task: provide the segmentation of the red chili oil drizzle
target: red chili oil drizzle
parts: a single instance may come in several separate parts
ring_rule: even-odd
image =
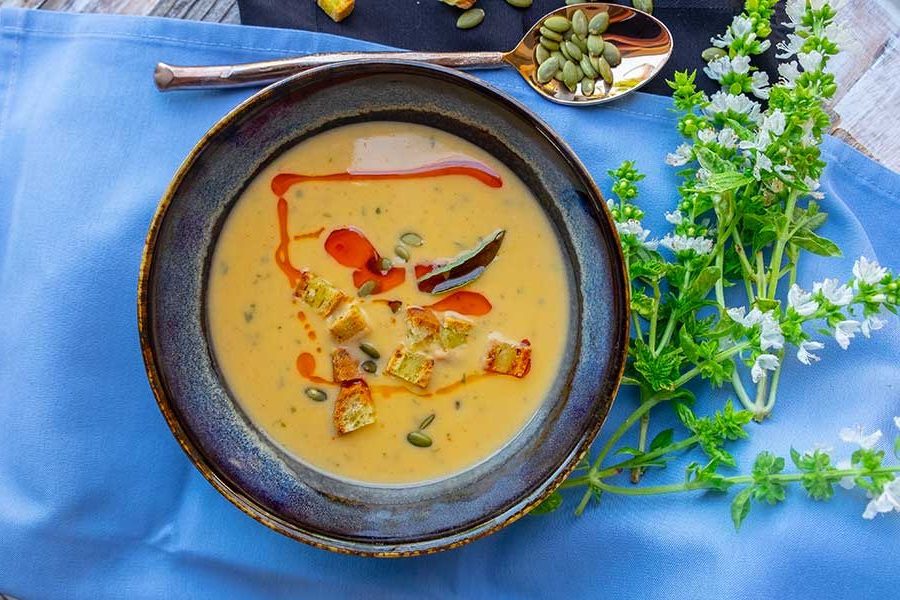
[[[315,375],[316,363],[314,356],[308,352],[304,352],[299,354],[296,360],[296,368],[300,375],[311,382],[323,384],[328,384],[332,383],[331,381],[317,376]]]
[[[471,177],[491,187],[498,188],[503,186],[502,177],[485,165],[476,161],[462,160],[453,160],[435,163],[407,170],[395,171],[350,171],[320,175],[308,175],[289,173],[280,174],[273,177],[270,186],[274,194],[278,197],[277,210],[279,229],[279,243],[275,253],[275,262],[287,277],[292,287],[296,286],[299,281],[300,271],[291,264],[289,253],[291,237],[288,232],[288,205],[284,195],[294,184],[310,181],[360,181],[414,179],[458,175]],[[354,278],[357,287],[369,279],[363,272],[358,281]],[[381,289],[376,286],[376,293],[386,291],[385,281],[375,281],[382,284]]]
[[[295,235],[293,237],[294,240],[310,239],[314,239],[319,238],[324,231],[325,231],[325,227],[320,227],[319,229],[301,234]]]
[[[481,316],[487,314],[492,308],[490,301],[480,293],[468,291],[458,291],[427,307],[437,311],[452,311],[469,316]]]
[[[382,293],[401,285],[405,280],[406,272],[404,268],[398,267],[392,267],[386,272],[382,273],[378,266],[381,256],[361,231],[354,228],[342,228],[331,232],[325,242],[325,251],[343,266],[354,268],[353,277],[354,286],[358,288],[368,281],[374,281],[376,285],[372,292],[374,294]]]

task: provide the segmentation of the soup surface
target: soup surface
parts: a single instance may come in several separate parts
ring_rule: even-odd
[[[567,341],[569,313],[567,264],[552,226],[526,185],[497,159],[468,142],[443,131],[408,123],[373,122],[340,127],[305,140],[276,158],[249,185],[227,218],[215,248],[209,277],[207,315],[214,356],[230,390],[261,429],[296,458],[326,473],[361,482],[403,484],[443,478],[477,464],[499,450],[529,421],[555,381]]]

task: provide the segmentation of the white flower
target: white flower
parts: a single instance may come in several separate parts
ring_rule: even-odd
[[[819,307],[818,303],[812,298],[812,294],[805,291],[796,284],[793,284],[789,290],[788,295],[788,301],[789,307],[793,309],[798,315],[805,317],[809,316],[816,312]]]
[[[659,244],[675,252],[692,251],[699,255],[704,255],[710,253],[713,247],[713,241],[704,237],[694,237],[679,235],[667,235],[660,240]]]
[[[639,221],[635,219],[631,219],[624,222],[616,222],[616,229],[620,235],[631,235],[635,237],[637,241],[641,243],[646,247],[650,249],[655,249],[658,244],[658,240],[647,240],[650,233],[650,229],[644,229]]]
[[[778,42],[777,49],[781,51],[775,56],[780,59],[787,59],[799,53],[805,42],[804,38],[794,33],[789,33],[784,41]]]
[[[853,299],[853,292],[848,286],[839,284],[841,283],[835,278],[827,278],[820,282],[813,283],[813,293],[821,293],[824,298],[836,306],[844,306],[850,303]]]
[[[842,428],[839,432],[839,438],[844,442],[858,445],[861,449],[872,449],[880,440],[882,436],[881,430],[876,430],[870,434],[866,434],[862,425],[857,424],[853,427]]]
[[[699,141],[704,143],[708,143],[716,140],[716,133],[714,129],[710,128],[706,128],[700,130],[697,134]]]
[[[709,178],[711,174],[710,171],[703,167],[697,169],[695,177],[698,181],[702,182],[706,182]]]
[[[786,126],[786,116],[780,109],[776,109],[770,114],[764,117],[760,126],[760,131],[768,132],[770,135],[779,136],[783,134]]]
[[[843,476],[838,483],[842,488],[849,490],[855,487],[854,476]],[[840,470],[848,470],[853,468],[850,459],[843,459],[835,464],[836,468]]]
[[[855,338],[855,332],[859,330],[861,325],[857,320],[845,320],[840,322],[835,326],[834,335],[835,339],[841,348],[845,350],[849,347],[850,339]]]
[[[685,164],[694,157],[691,147],[687,144],[682,144],[676,149],[675,153],[668,153],[665,160],[666,163],[672,166],[681,166]]]
[[[895,416],[893,419],[895,425],[899,430],[900,428],[900,416]]]
[[[758,121],[760,117],[760,104],[743,95],[734,95],[719,91],[712,95],[710,99],[710,103],[703,109],[707,116],[715,116],[716,114],[732,112],[733,113],[746,115],[751,121]]]
[[[772,171],[773,164],[770,158],[762,152],[757,152],[753,170],[755,179],[760,180],[762,179],[762,172],[766,171],[768,172]]]
[[[734,130],[729,127],[725,127],[718,133],[717,140],[720,145],[725,148],[735,148],[739,140]]]
[[[763,313],[759,321],[761,329],[760,338],[760,345],[762,350],[774,349],[778,350],[782,348],[784,343],[784,339],[781,328],[772,311],[768,311]]]
[[[763,71],[755,71],[751,76],[751,91],[756,97],[766,99],[770,96],[769,82],[769,78],[767,73]]]
[[[796,79],[800,76],[800,72],[798,68],[798,64],[795,60],[791,62],[781,63],[778,67],[778,72],[782,79],[781,79],[780,84],[789,89],[795,88],[796,83]]]
[[[820,360],[820,356],[816,355],[811,351],[820,350],[825,347],[823,343],[812,341],[802,341],[798,349],[796,356],[800,362],[806,365],[810,365],[814,362],[818,362]]]
[[[798,58],[800,65],[803,69],[803,70],[808,72],[821,70],[823,67],[823,55],[817,51],[813,51],[808,53],[804,53],[802,52],[798,54]]]
[[[704,71],[710,78],[720,82],[728,75],[732,73],[739,74],[745,74],[749,72],[750,64],[750,57],[745,55],[739,55],[731,59],[727,56],[723,56],[709,62]]]
[[[871,332],[882,329],[887,322],[874,315],[865,319],[860,325],[860,331],[866,338],[870,338]]]
[[[752,327],[761,321],[763,314],[758,308],[753,308],[745,317],[746,308],[743,306],[727,309],[726,311],[731,319],[747,328]]]
[[[806,0],[788,0],[785,7],[786,14],[791,22],[783,24],[793,28],[802,23],[802,19],[806,11]]]
[[[887,273],[887,269],[880,266],[877,260],[869,261],[865,256],[861,256],[854,264],[852,271],[856,279],[866,284],[872,285],[881,281]]]
[[[683,222],[683,216],[680,211],[681,210],[676,209],[675,211],[665,213],[665,220],[672,224],[677,225]]]
[[[894,511],[900,512],[900,478],[895,478],[884,486],[882,493],[877,497],[870,500],[862,516],[866,519],[873,519],[878,513],[888,513]]]
[[[722,36],[714,37],[710,40],[713,45],[721,48],[725,48],[734,42],[735,40],[744,38],[746,36],[751,35],[755,38],[752,21],[746,17],[739,15],[734,17],[733,21]]]
[[[815,199],[824,199],[824,193],[817,191],[820,187],[819,181],[813,179],[808,176],[804,178],[804,183],[809,190],[808,195]]]
[[[777,369],[779,365],[778,357],[772,354],[762,354],[758,356],[751,369],[751,378],[754,383],[758,383],[764,376],[767,370],[771,371]]]

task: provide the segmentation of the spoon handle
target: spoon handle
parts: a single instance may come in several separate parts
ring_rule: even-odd
[[[320,53],[281,59],[232,65],[194,66],[179,66],[158,62],[154,72],[154,80],[158,89],[162,91],[182,89],[244,87],[270,83],[312,68],[330,64],[360,59],[401,60],[422,62],[452,67],[473,69],[480,68],[496,68],[504,65],[503,52],[338,52],[334,53]]]

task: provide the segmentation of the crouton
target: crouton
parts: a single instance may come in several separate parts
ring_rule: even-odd
[[[428,387],[434,366],[434,359],[429,355],[399,347],[391,356],[386,367],[385,372],[407,382],[422,388]]]
[[[521,378],[528,374],[531,364],[531,343],[526,339],[517,344],[506,342],[492,337],[485,361],[485,369],[490,372],[508,375]]]
[[[464,344],[467,342],[469,334],[473,327],[473,323],[469,320],[447,314],[444,318],[440,332],[440,341],[441,345],[444,350],[449,350]]]
[[[348,351],[344,347],[339,347],[332,352],[333,381],[340,383],[359,378],[358,361],[352,357]]]
[[[440,0],[444,3],[465,10],[471,8],[475,5],[477,0]]]
[[[321,316],[329,316],[339,304],[347,298],[346,294],[326,280],[305,269],[300,275],[300,280],[295,290],[295,296],[302,300]]]
[[[336,317],[329,325],[329,330],[334,338],[341,343],[354,337],[368,329],[368,323],[364,313],[358,304],[352,304],[341,314]]]
[[[424,347],[430,344],[436,337],[440,331],[441,325],[434,313],[429,309],[416,306],[411,306],[406,309],[406,316],[407,334],[409,345],[413,347]]]
[[[317,0],[317,4],[334,22],[339,22],[349,16],[353,10],[355,5],[355,0]]]
[[[363,381],[358,379],[342,385],[335,403],[333,413],[333,420],[335,428],[340,435],[346,434],[362,427],[375,423],[376,417],[374,403],[368,385]]]

